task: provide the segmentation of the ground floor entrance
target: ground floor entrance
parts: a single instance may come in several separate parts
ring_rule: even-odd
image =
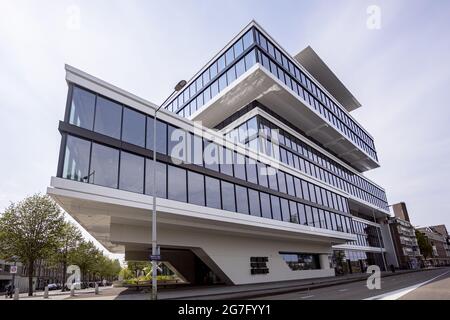
[[[359,273],[365,273],[370,265],[375,265],[379,266],[381,271],[386,271],[385,267],[381,253],[370,252],[355,250],[334,250],[332,260],[337,275],[341,275]]]

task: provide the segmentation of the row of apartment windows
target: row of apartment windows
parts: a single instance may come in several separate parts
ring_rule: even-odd
[[[158,197],[188,203],[261,217],[338,231],[351,233],[351,218],[346,216],[287,199],[232,183],[193,171],[160,162],[157,162],[156,173],[156,193]],[[68,135],[66,144],[64,161],[63,178],[90,183],[102,186],[138,193],[151,195],[153,190],[152,160],[121,150],[83,139]]]
[[[161,121],[157,121],[157,138],[156,151],[161,154],[172,156],[180,160],[210,169],[276,191],[342,212],[349,212],[347,199],[335,193],[279,170],[273,168],[243,155],[193,134],[187,133]],[[73,87],[69,123],[90,130],[151,150],[153,141],[153,118],[105,98],[77,87]],[[182,143],[186,152],[177,153],[173,151]],[[93,170],[79,175],[74,179],[78,180]],[[101,152],[101,148],[96,152]],[[114,159],[118,158],[117,154]]]
[[[387,210],[387,202],[378,196],[385,198],[385,192],[360,177],[355,175],[332,160],[321,154],[303,142],[284,131],[260,116],[256,116],[243,123],[237,128],[230,131],[226,135],[228,139],[234,142],[238,141],[258,151],[274,157],[280,161],[334,186],[381,208]],[[274,139],[273,132],[274,128],[278,131]],[[341,178],[337,175],[341,175],[344,179]],[[317,163],[318,165],[313,164],[313,162]]]
[[[280,52],[275,45],[256,29],[256,40],[259,45],[268,55],[258,51],[259,58],[259,62],[277,77],[318,111],[337,128],[375,159],[377,159],[373,139],[361,129],[359,125],[339,107],[320,89],[314,83],[307,75],[294,65],[290,58]],[[277,66],[277,62],[281,67]]]

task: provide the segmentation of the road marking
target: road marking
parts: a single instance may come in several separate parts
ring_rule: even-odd
[[[426,284],[433,281],[438,278],[449,273],[450,271],[448,271],[424,282],[414,285],[401,289],[393,291],[383,294],[364,299],[365,300],[396,300],[409,293]]]
[[[338,290],[338,292],[344,292],[349,290],[347,289],[342,289]]]
[[[300,299],[307,299],[315,296],[313,295],[310,295],[306,296],[300,297]]]

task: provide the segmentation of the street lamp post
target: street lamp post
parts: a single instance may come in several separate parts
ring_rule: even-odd
[[[168,98],[155,110],[153,120],[153,166],[152,171],[153,177],[152,196],[153,198],[152,205],[152,255],[151,259],[152,265],[152,300],[157,300],[157,261],[154,257],[158,254],[157,249],[157,242],[156,205],[156,137],[157,113],[165,104],[175,93],[180,91],[187,83],[185,80],[181,80],[175,87],[174,90]]]

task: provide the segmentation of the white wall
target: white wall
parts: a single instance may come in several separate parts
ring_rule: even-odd
[[[328,256],[331,252],[331,244],[325,242],[287,241],[275,239],[239,236],[222,232],[210,232],[198,229],[181,227],[158,226],[158,242],[160,246],[174,246],[186,248],[201,248],[230,279],[235,284],[243,284],[290,280],[334,276],[334,269],[329,269]],[[151,235],[149,228],[120,224],[111,224],[111,240],[133,247],[141,245],[148,248],[150,243]],[[321,270],[292,271],[280,256],[279,251],[307,253],[320,253]],[[250,275],[250,257],[268,257],[269,275]]]

